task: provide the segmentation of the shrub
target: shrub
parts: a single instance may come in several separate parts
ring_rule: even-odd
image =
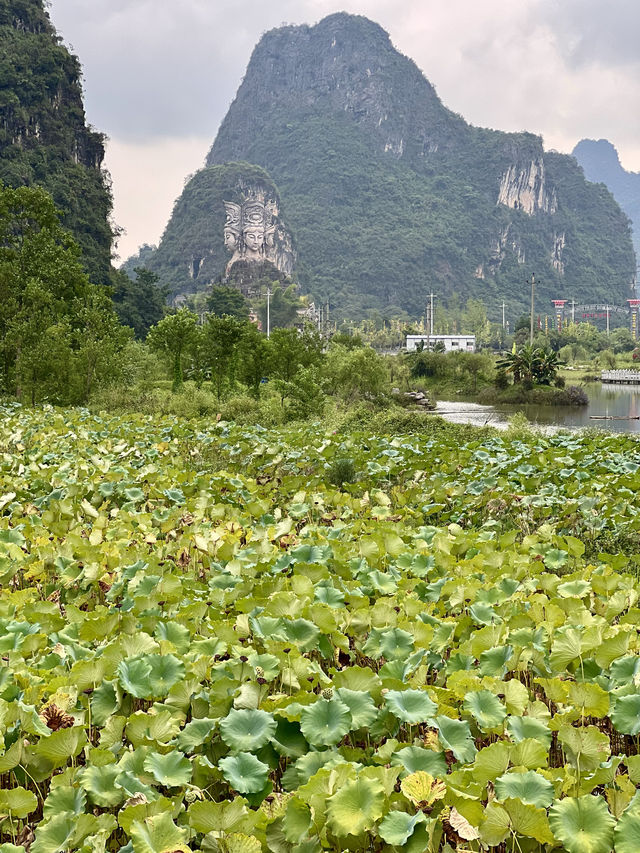
[[[329,483],[341,488],[344,483],[353,483],[356,478],[355,464],[351,458],[338,458],[334,460],[329,469],[327,478]]]

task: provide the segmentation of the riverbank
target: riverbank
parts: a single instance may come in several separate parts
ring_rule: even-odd
[[[556,388],[548,386],[535,386],[531,388],[525,388],[523,384],[516,384],[503,389],[488,386],[478,391],[477,402],[483,405],[509,404],[553,406],[587,406],[589,402],[588,396],[583,387],[571,386],[563,388]]]

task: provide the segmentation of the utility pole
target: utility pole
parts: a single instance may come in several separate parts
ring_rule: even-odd
[[[606,309],[606,331],[607,337],[609,337],[610,331],[610,322],[609,307],[607,304]]]
[[[271,294],[270,285],[267,288],[267,338],[270,339],[270,300]]]
[[[502,305],[502,328],[505,329],[505,303],[503,300]]]
[[[575,325],[575,300],[573,297],[572,302],[572,325]]]
[[[536,274],[532,273],[530,282],[531,286],[531,302],[530,325],[530,345],[533,345],[534,333],[534,316],[535,294],[535,275]]]

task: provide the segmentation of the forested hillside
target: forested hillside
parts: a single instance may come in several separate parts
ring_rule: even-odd
[[[63,225],[71,231],[81,248],[84,266],[94,282],[108,282],[114,233],[109,220],[112,203],[110,189],[102,165],[104,154],[104,137],[87,126],[83,107],[80,63],[64,46],[51,23],[42,0],[0,0],[0,181],[10,186],[39,185],[48,190],[63,213]]]
[[[245,76],[209,154],[207,165],[242,160],[265,167],[279,188],[299,251],[301,284],[314,294],[330,301],[343,315],[378,309],[388,313],[420,314],[431,287],[441,296],[479,297],[495,309],[504,297],[511,313],[526,306],[526,278],[535,271],[542,301],[557,297],[623,303],[630,294],[635,265],[627,220],[607,190],[587,183],[572,157],[543,152],[542,139],[532,134],[510,134],[473,127],[443,106],[433,88],[413,62],[396,51],[385,31],[367,19],[338,13],[313,26],[286,26],[266,33],[254,51]]]

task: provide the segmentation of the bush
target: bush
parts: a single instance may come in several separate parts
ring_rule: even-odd
[[[345,483],[353,483],[356,478],[355,464],[351,458],[339,458],[334,460],[329,469],[327,478],[329,483],[340,488]]]
[[[499,368],[496,372],[494,380],[494,385],[497,390],[502,390],[508,387],[509,383],[507,374],[505,368]]]

